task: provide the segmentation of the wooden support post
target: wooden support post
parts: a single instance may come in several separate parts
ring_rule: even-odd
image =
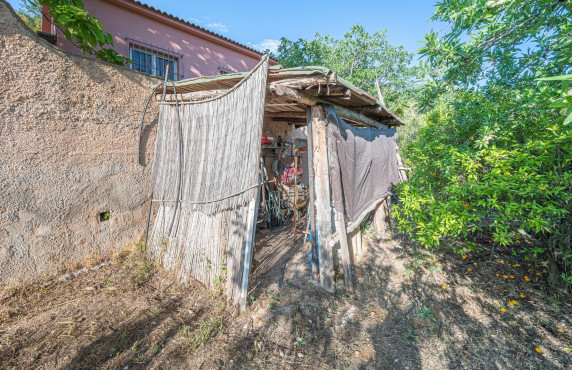
[[[399,150],[399,149],[396,145],[396,157],[399,170],[398,169],[401,181],[405,182],[409,180],[408,179],[407,171],[404,169],[402,159]]]
[[[355,259],[356,259],[358,255],[357,242],[357,230],[355,229],[348,233],[349,245],[352,262],[353,263],[355,263]],[[341,235],[340,238],[341,240]]]
[[[326,291],[333,291],[334,285],[334,275],[332,247],[329,242],[332,236],[332,215],[328,158],[327,132],[326,131],[325,112],[324,108],[320,106],[312,107],[312,140],[313,162],[315,173],[316,218],[318,226],[318,246],[319,264],[320,284]]]
[[[275,86],[275,91],[278,96],[283,96],[299,102],[313,107],[319,103],[324,103],[332,105],[336,111],[338,115],[345,119],[363,124],[369,126],[377,128],[386,128],[387,126],[368,117],[344,107],[332,103],[312,96],[300,91],[280,85]]]
[[[358,228],[357,231],[357,253],[360,257],[363,253],[363,246],[362,233],[361,228]]]
[[[243,269],[243,274],[241,283],[240,298],[239,302],[241,311],[244,311],[246,308],[248,285],[252,259],[257,216],[258,200],[253,198],[249,204],[249,207],[247,219],[248,220],[245,250]]]
[[[312,135],[312,118],[311,107],[306,107],[307,123],[307,137],[308,159],[309,192],[309,202],[308,209],[310,221],[310,229],[312,268],[312,274],[316,282],[319,280],[316,237],[316,228],[315,205],[315,197],[314,174],[313,156]]]
[[[298,163],[298,152],[299,151],[295,150],[295,162],[294,183],[294,216],[293,214],[294,222],[294,229],[293,233],[294,243],[296,243],[297,237],[296,238],[297,220],[297,207],[298,189],[297,191],[298,185],[297,181]]]
[[[337,231],[340,236],[340,243],[342,258],[342,262],[344,274],[344,280],[345,286],[348,292],[353,293],[353,287],[351,271],[351,261],[349,249],[348,244],[348,239],[346,231],[346,223],[344,215],[334,209],[335,215],[336,227]]]
[[[374,216],[373,219],[375,228],[378,233],[385,234],[386,230],[386,211],[385,204],[386,206],[386,201],[384,200],[383,202],[379,203],[375,210]]]

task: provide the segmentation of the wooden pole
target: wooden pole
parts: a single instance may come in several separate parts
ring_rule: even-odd
[[[361,228],[358,228],[357,233],[357,253],[358,255],[362,255],[363,251],[363,246],[362,233]]]
[[[378,204],[375,211],[373,219],[375,228],[378,233],[385,234],[386,230],[386,220],[385,203],[385,199],[384,201]]]
[[[346,228],[347,230],[347,234],[350,235],[355,229],[359,227],[361,222],[365,217],[369,213],[375,210],[377,206],[389,196],[389,193],[385,193],[382,198],[375,201],[365,210],[351,223],[347,224]],[[330,243],[331,247],[339,242],[339,235],[337,234],[331,238]]]
[[[240,299],[239,303],[241,311],[245,311],[246,307],[249,278],[250,273],[253,250],[257,212],[256,212],[258,201],[254,198],[249,202],[248,219],[248,225],[246,239],[243,273],[241,284]]]
[[[344,283],[346,288],[348,292],[353,293],[353,287],[351,271],[351,261],[349,249],[348,244],[348,238],[346,232],[346,226],[345,217],[341,213],[334,209],[335,214],[336,228],[340,236],[340,244],[342,257],[342,261],[344,274]]]
[[[307,125],[307,132],[308,164],[309,186],[309,203],[308,208],[310,220],[310,224],[312,269],[312,274],[316,282],[319,281],[319,275],[317,255],[316,232],[315,203],[314,173],[312,137],[312,116],[311,107],[306,107]]]
[[[296,150],[294,151],[295,157],[295,161],[294,182],[294,188],[295,186],[294,193],[294,230],[293,234],[294,242],[296,242],[297,214],[297,200],[298,196],[297,187],[297,180],[298,160],[298,151]]]
[[[315,173],[316,205],[316,218],[318,226],[318,248],[319,262],[320,284],[326,291],[333,291],[334,283],[334,275],[332,246],[330,246],[330,241],[332,234],[332,215],[328,158],[327,134],[326,130],[325,111],[323,107],[313,107],[312,110],[312,149],[314,153],[313,160]]]
[[[281,85],[277,85],[275,89],[276,95],[287,97],[291,99],[310,106],[314,106],[319,103],[331,104],[335,109],[339,116],[343,118],[377,128],[388,128],[385,125],[361,114],[324,100],[314,97],[303,92],[292,89]]]
[[[357,233],[355,229],[352,231],[347,233],[348,242],[349,246],[349,251],[352,263],[355,263],[355,258],[356,260],[358,253],[356,240],[357,242]],[[338,235],[340,240],[342,239],[342,235]]]
[[[375,85],[378,96],[378,100],[383,104],[381,105],[386,106],[385,102],[381,93],[381,92],[378,80],[376,78]]]
[[[399,171],[400,176],[402,181],[408,181],[408,178],[407,171],[401,168],[404,168],[403,165],[402,159],[400,155],[399,149],[396,145],[396,153],[398,168],[400,168]]]

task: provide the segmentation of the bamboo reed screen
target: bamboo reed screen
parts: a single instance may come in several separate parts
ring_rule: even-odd
[[[172,102],[162,104],[160,108],[158,129],[151,186],[153,201],[159,205],[149,242],[149,249],[151,256],[169,270],[174,272],[179,281],[184,281],[193,278],[207,285],[225,281],[227,297],[235,304],[239,299],[247,235],[249,201],[257,198],[259,181],[258,166],[269,58],[265,57],[251,73],[231,90],[218,97],[202,101],[179,102],[179,120],[177,116],[177,106]]]

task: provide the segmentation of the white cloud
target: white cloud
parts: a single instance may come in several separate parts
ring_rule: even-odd
[[[211,24],[207,24],[206,27],[209,28],[214,31],[222,33],[227,33],[229,30],[227,26],[223,24],[219,23],[209,23]]]
[[[202,22],[203,21],[197,18],[189,17],[186,19],[191,23],[197,24],[201,24]]]
[[[264,39],[258,44],[254,44],[251,46],[255,49],[262,51],[269,50],[273,53],[276,54],[278,51],[278,47],[280,44],[280,40],[272,39]]]

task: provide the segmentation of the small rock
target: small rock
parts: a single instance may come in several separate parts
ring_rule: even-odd
[[[279,353],[280,357],[284,357],[285,355],[283,351],[281,349]]]
[[[128,370],[129,368],[130,367],[126,366],[122,369],[124,370]]]
[[[534,328],[532,326],[528,325],[524,326],[524,328],[528,330],[532,330]]]
[[[300,358],[303,358],[304,356],[304,354],[303,353],[299,353],[296,355]]]

